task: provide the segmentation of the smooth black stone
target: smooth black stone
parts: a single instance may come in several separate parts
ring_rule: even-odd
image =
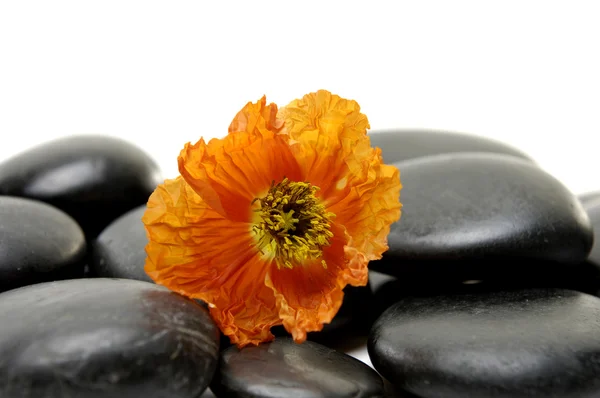
[[[98,278],[66,281],[35,285],[0,294],[0,396],[4,398],[139,398],[198,398],[212,379],[218,360],[218,329],[204,308],[189,300],[160,286],[140,281]]]
[[[145,229],[141,219],[146,209],[145,205],[128,212],[109,225],[98,237],[93,246],[92,258],[94,270],[97,276],[130,279],[152,282],[151,278],[145,273],[144,268],[146,256],[145,248],[148,242]]]
[[[583,204],[591,221],[596,237],[600,236],[600,197],[596,198],[598,199],[585,202]],[[592,249],[589,254],[588,258],[588,262],[594,266],[600,272],[600,238],[596,238],[593,245]],[[598,287],[600,288],[600,283],[598,283]],[[598,279],[600,282],[600,277]]]
[[[396,279],[395,277],[385,274],[371,270],[369,270],[369,286],[371,287],[371,291],[374,293],[383,285],[391,281],[395,281]]]
[[[351,357],[313,342],[307,341],[301,344],[295,344],[291,338],[277,338],[272,342],[259,345],[246,347],[240,350],[236,347],[231,347],[222,352],[218,368],[211,386],[212,391],[219,397],[270,398],[283,397],[322,398],[350,397],[354,398],[381,397],[383,393],[383,383],[379,375],[365,364]]]
[[[388,309],[373,326],[368,343],[369,355],[375,368],[395,385],[424,397],[462,398],[467,397],[495,397],[518,398],[522,397],[567,398],[596,397],[600,395],[600,298],[569,290],[543,289],[440,297],[404,299]]]
[[[528,259],[514,260],[519,261],[522,267],[538,272],[523,272],[517,275],[511,272],[504,275],[499,275],[489,279],[479,280],[461,280],[450,277],[443,279],[421,277],[417,278],[401,278],[389,280],[374,287],[370,315],[371,324],[390,306],[403,299],[411,297],[432,297],[453,294],[465,294],[486,293],[537,288],[557,288],[573,290],[597,296],[600,292],[600,267],[589,262],[584,262],[570,266],[569,272],[565,272],[560,269],[561,265],[550,263],[540,263],[528,264]],[[482,260],[482,266],[485,267],[485,260]]]
[[[586,208],[590,206],[596,206],[600,205],[600,192],[588,192],[584,194],[578,195],[578,198],[584,207],[585,208]]]
[[[4,196],[0,196],[0,292],[27,285],[45,281],[58,280],[82,276],[86,251],[86,242],[82,230],[73,219],[63,212],[45,203],[27,199]]]
[[[52,204],[71,215],[81,225],[87,237],[94,237],[116,218],[133,208],[146,203],[150,195],[161,181],[158,165],[137,147],[121,139],[102,136],[73,136],[43,144],[22,153],[0,164],[0,195],[8,195],[32,198]]]
[[[593,294],[600,296],[600,244],[598,236],[600,236],[600,192],[591,192],[579,196],[579,199],[587,213],[590,219],[594,232],[595,237],[593,246],[589,254],[586,264],[588,268],[595,270],[595,273],[588,280],[588,284],[595,288]]]
[[[426,156],[462,152],[478,152],[504,154],[531,161],[530,157],[517,149],[501,142],[479,136],[461,133],[420,129],[397,129],[393,130],[371,131],[369,135],[372,146],[381,148],[383,158],[386,163],[393,163]]]
[[[476,294],[539,288],[553,288],[568,289],[597,296],[600,292],[600,267],[589,262],[585,262],[572,266],[568,273],[561,272],[555,264],[537,264],[533,266],[540,273],[524,274],[516,276],[511,273],[506,275],[487,280],[467,280],[461,281],[450,278],[446,280],[428,280],[424,279],[418,280],[413,279],[409,280],[401,278],[384,283],[374,290],[374,295],[371,307],[371,325],[387,308],[404,299],[414,297],[436,297],[454,294]],[[522,259],[521,262],[525,268],[527,260]]]
[[[510,278],[490,281],[476,280],[464,280],[464,281],[453,279],[446,280],[426,279],[420,280],[388,277],[385,281],[382,277],[387,275],[370,271],[370,274],[379,275],[382,280],[373,290],[373,300],[371,306],[370,317],[370,325],[372,326],[385,310],[400,301],[408,298],[423,297],[431,298],[456,294],[474,294],[496,292],[510,290],[520,290],[526,287],[535,286],[538,282],[541,287],[545,287],[549,280],[541,278],[541,282],[537,280],[517,280]]]
[[[217,398],[214,394],[210,388],[207,388],[205,392],[202,394],[200,398]]]
[[[413,281],[406,281],[402,279],[394,279],[381,284],[374,291],[374,298],[371,310],[370,326],[372,326],[382,314],[390,307],[402,300],[415,297],[431,297],[444,296],[450,294],[481,292],[487,290],[481,288],[483,281],[465,281],[468,283],[463,283],[459,281],[444,282],[436,281],[417,283]]]
[[[368,316],[370,311],[370,305],[373,298],[373,294],[369,284],[365,286],[351,286],[349,285],[344,288],[344,299],[341,307],[336,315],[330,323],[324,326],[323,331],[316,333],[311,337],[313,341],[324,343],[330,340],[339,340],[341,334],[368,332],[368,328],[365,328],[365,320]]]
[[[558,181],[531,163],[510,156],[493,154],[453,154],[428,157],[395,164],[401,171],[404,188],[401,194],[403,212],[400,220],[392,225],[388,238],[389,248],[381,260],[371,262],[370,269],[398,276],[454,280],[479,279],[511,276],[517,278],[547,272],[553,269],[565,273],[571,265],[585,261],[593,242],[593,234],[590,222],[579,201]]]

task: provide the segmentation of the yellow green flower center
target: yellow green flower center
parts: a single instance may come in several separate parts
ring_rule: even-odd
[[[256,236],[261,253],[274,255],[278,268],[291,268],[308,260],[316,260],[322,258],[324,247],[328,246],[333,235],[330,224],[334,214],[326,211],[325,207],[315,195],[319,188],[307,182],[292,182],[286,178],[278,184],[273,183],[265,197],[255,199],[253,203],[257,201],[260,203],[260,209],[256,210],[259,216],[252,229]],[[322,259],[321,263],[326,269],[327,263]]]

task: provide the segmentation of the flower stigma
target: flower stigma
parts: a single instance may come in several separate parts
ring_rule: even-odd
[[[274,181],[264,198],[255,198],[253,202],[260,202],[260,209],[255,210],[259,216],[257,222],[251,227],[257,239],[259,249],[264,254],[269,254],[274,256],[278,269],[285,268],[292,268],[309,260],[317,260],[323,256],[323,247],[330,246],[330,240],[333,236],[330,223],[335,215],[327,210],[315,195],[320,188],[307,182],[294,182],[285,178],[276,185]],[[321,260],[322,267],[327,268],[326,260]]]

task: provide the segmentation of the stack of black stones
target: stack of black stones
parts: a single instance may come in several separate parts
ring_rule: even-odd
[[[0,305],[0,398],[109,398],[286,397],[545,397],[600,397],[600,247],[593,246],[593,227],[600,227],[600,193],[578,198],[521,152],[500,143],[468,135],[423,131],[371,132],[373,145],[381,147],[386,163],[393,163],[401,169],[403,214],[389,235],[389,250],[381,261],[371,262],[370,286],[348,289],[340,314],[320,333],[310,334],[308,343],[296,345],[278,328],[275,342],[239,350],[223,339],[202,303],[184,298],[154,284],[143,272],[146,238],[141,219],[147,198],[161,180],[157,165],[135,146],[109,137],[72,137],[42,145],[0,164]],[[346,353],[373,365],[374,369]]]

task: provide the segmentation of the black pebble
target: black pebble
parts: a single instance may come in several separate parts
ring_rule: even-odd
[[[590,221],[578,200],[558,181],[531,163],[510,156],[491,154],[454,154],[427,157],[395,164],[400,168],[404,188],[401,194],[403,212],[400,221],[393,224],[388,238],[389,248],[380,261],[374,261],[369,265],[373,270],[408,278],[417,275],[431,280],[500,278],[504,277],[517,278],[542,274],[556,268],[556,272],[567,273],[570,266],[585,261],[594,241]]]
[[[368,343],[369,355],[376,369],[395,385],[423,397],[438,397],[453,398],[478,397],[519,398],[524,397],[563,398],[600,397],[600,299],[586,294],[565,290],[543,289],[468,295],[405,299],[398,302],[384,313],[374,325]]]
[[[590,219],[592,226],[594,230],[596,239],[595,238],[594,244],[590,253],[588,259],[591,263],[595,264],[600,267],[600,201],[600,196],[596,197],[596,198],[582,202],[585,209]]]
[[[218,330],[205,309],[194,302],[154,284],[137,281],[98,278],[55,282],[26,287],[0,294],[0,398],[140,398],[198,398],[206,388],[213,376],[218,360]]]
[[[27,199],[4,196],[0,196],[0,292],[14,288],[45,281],[58,280],[82,276],[86,252],[86,242],[82,230],[73,219],[63,212],[45,203]]]
[[[594,271],[592,275],[589,276],[588,280],[588,284],[592,286],[594,295],[600,295],[600,194],[596,193],[597,194],[590,195],[586,198],[580,198],[589,217],[593,228],[595,237],[593,246],[586,261],[585,266]]]
[[[592,192],[588,192],[584,194],[578,195],[578,198],[583,205],[584,207],[593,206],[600,204],[600,192],[594,191]]]
[[[383,396],[383,382],[379,375],[365,364],[351,357],[313,342],[307,341],[301,344],[294,343],[291,338],[277,338],[273,342],[239,349],[233,346],[223,351],[215,377],[210,388],[219,397],[270,398],[290,397],[315,398],[356,398],[379,397]]]
[[[93,253],[92,258],[95,274],[102,277],[108,277],[130,279],[153,282],[145,272],[144,267],[146,256],[145,248],[148,242],[145,229],[141,219],[146,209],[145,204],[123,215],[108,226],[98,237],[93,246]]]
[[[531,161],[529,157],[519,150],[501,142],[479,136],[461,133],[418,129],[414,130],[404,129],[397,130],[386,130],[378,131],[374,130],[369,133],[372,146],[381,148],[383,158],[386,163],[393,163],[426,156],[463,152],[479,152],[505,154]]]
[[[0,195],[8,195],[32,198],[52,204],[69,214],[81,225],[87,237],[94,237],[113,220],[132,208],[146,203],[151,193],[162,180],[157,164],[136,146],[120,139],[102,136],[72,136],[42,144],[5,161],[0,166]]]

